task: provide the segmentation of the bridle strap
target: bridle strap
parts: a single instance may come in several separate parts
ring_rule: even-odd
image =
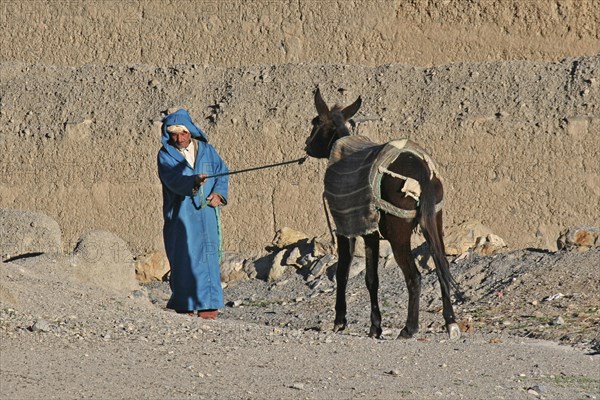
[[[326,199],[324,191],[322,196],[323,202],[323,204],[326,217],[326,219],[328,227],[331,237],[331,242],[334,247],[335,247],[336,243],[335,237],[334,230],[331,223],[330,217],[330,213]]]

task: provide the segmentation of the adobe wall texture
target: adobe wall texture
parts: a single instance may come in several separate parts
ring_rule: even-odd
[[[102,64],[150,64],[154,65],[191,64],[218,66],[234,66],[293,63],[378,65],[392,63],[426,66],[461,61],[522,60],[553,60],[599,53],[600,8],[597,0],[514,0],[470,2],[455,0],[426,1],[422,0],[181,0],[87,0],[2,0],[0,12],[1,36],[0,59],[31,63],[65,65]]]
[[[430,151],[440,167],[446,183],[445,226],[472,219],[485,223],[514,248],[546,247],[564,227],[579,224],[598,224],[600,187],[600,102],[599,9],[592,1],[509,1],[467,5],[463,2],[286,1],[227,2],[189,1],[160,2],[156,1],[92,2],[64,1],[2,2],[0,62],[0,207],[42,211],[58,221],[68,248],[88,229],[108,229],[127,241],[135,255],[161,247],[161,194],[156,172],[160,119],[169,108],[187,107],[233,170],[299,158],[315,114],[311,95],[318,84],[329,103],[348,104],[361,94],[364,100],[357,132],[379,141],[409,136]],[[248,253],[261,250],[284,225],[316,236],[328,234],[321,198],[325,161],[311,160],[304,164],[231,176],[231,202],[223,211],[226,249]]]

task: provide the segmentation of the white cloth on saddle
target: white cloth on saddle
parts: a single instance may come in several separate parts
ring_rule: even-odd
[[[420,147],[408,139],[394,141],[384,144],[378,144],[363,136],[348,136],[337,140],[334,144],[331,152],[327,169],[325,173],[325,194],[336,228],[337,234],[348,237],[353,237],[378,231],[379,215],[379,210],[404,218],[414,218],[417,213],[413,210],[402,210],[383,200],[380,195],[380,186],[381,178],[384,173],[390,174],[406,181],[403,191],[418,201],[420,190],[419,183],[415,180],[387,170],[388,166],[403,152],[410,152],[426,161],[431,171],[431,176],[438,174],[432,161]]]

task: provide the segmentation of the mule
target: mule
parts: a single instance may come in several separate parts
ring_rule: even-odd
[[[393,213],[377,209],[377,228],[374,232],[359,234],[364,238],[366,259],[366,284],[370,297],[370,327],[369,336],[380,338],[382,333],[381,322],[381,314],[378,302],[378,293],[379,281],[378,274],[379,240],[384,239],[389,241],[396,262],[403,272],[408,290],[409,298],[406,323],[398,337],[410,338],[419,330],[419,304],[421,288],[421,276],[411,252],[411,234],[419,225],[428,244],[436,267],[436,273],[440,284],[443,304],[443,316],[449,337],[453,340],[460,338],[460,331],[453,308],[451,298],[451,290],[455,290],[457,298],[461,298],[460,289],[450,273],[443,240],[441,203],[443,199],[443,187],[441,179],[432,173],[432,161],[425,153],[421,158],[410,152],[403,152],[387,167],[388,172],[381,177],[380,190],[381,198],[398,209],[399,213]],[[337,141],[350,135],[347,123],[359,109],[362,103],[361,96],[349,106],[343,108],[337,105],[330,109],[317,88],[314,98],[315,105],[318,115],[312,121],[312,129],[305,148],[307,155],[316,158],[330,158],[329,171],[332,163],[330,156]],[[338,247],[338,264],[336,274],[337,287],[336,294],[334,332],[343,331],[347,326],[346,290],[350,266],[353,256],[356,237],[345,236],[336,232]],[[421,193],[418,197],[408,195],[404,190],[406,182],[412,179],[419,184]],[[325,190],[326,196],[329,188],[326,179]],[[336,225],[343,221],[335,219]]]

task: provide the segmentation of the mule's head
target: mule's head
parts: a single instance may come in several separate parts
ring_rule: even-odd
[[[312,121],[312,130],[310,135],[306,142],[305,152],[310,156],[317,158],[328,158],[334,142],[338,139],[344,136],[348,136],[350,133],[346,125],[347,121],[357,112],[361,105],[362,101],[360,97],[352,104],[344,108],[335,105],[331,110],[325,102],[322,97],[319,89],[317,88],[314,99],[316,108],[318,115]]]

